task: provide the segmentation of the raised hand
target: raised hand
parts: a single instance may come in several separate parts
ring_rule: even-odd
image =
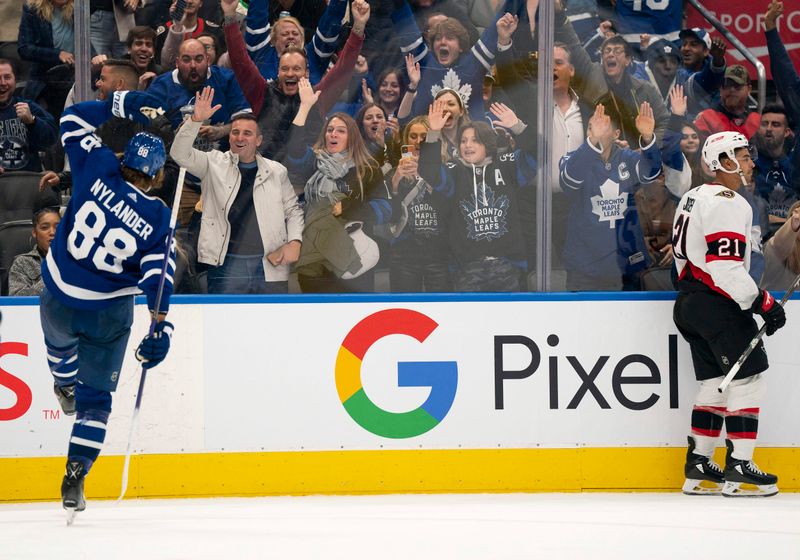
[[[518,24],[518,16],[507,13],[506,12],[502,17],[498,19],[496,25],[498,36],[498,44],[505,45],[510,44],[512,35],[516,29]]]
[[[391,132],[392,136],[397,137],[400,133],[400,126],[397,117],[393,116],[388,118],[386,122],[386,126]]]
[[[307,78],[303,77],[298,82],[298,94],[299,92],[301,106],[308,108],[312,107],[317,101],[320,95],[320,92],[315,92],[310,82]]]
[[[362,97],[364,103],[374,103],[374,97],[370,88],[368,87],[366,79],[362,78],[361,82],[362,90]]]
[[[519,120],[515,112],[503,103],[492,103],[490,107],[490,112],[499,119],[492,122],[505,128],[510,129],[517,124]]]
[[[784,8],[783,2],[779,0],[772,0],[765,15],[765,30],[769,31],[777,27],[777,19],[783,14]]]
[[[420,65],[414,61],[413,55],[407,54],[405,58],[406,67],[407,73],[409,80],[409,85],[411,89],[416,90],[417,87],[421,78],[421,74]]]
[[[712,56],[714,64],[717,66],[721,66],[724,62],[725,52],[726,54],[727,45],[721,37],[716,37],[712,39],[712,44],[710,50],[710,55]]]
[[[365,26],[370,17],[371,8],[369,3],[363,0],[353,0],[351,7],[354,24],[360,24]]]
[[[603,104],[598,104],[593,115],[589,118],[588,137],[590,143],[597,145],[601,140],[611,137],[612,133],[610,117],[605,114],[605,108]]]
[[[450,112],[446,108],[446,101],[440,98],[433,101],[433,102],[429,107],[428,115],[429,125],[429,130],[437,132],[442,130],[447,120],[450,116]]]
[[[651,35],[646,33],[642,33],[639,37],[640,41],[640,48],[643,53],[649,46],[651,41]]]
[[[225,16],[234,16],[236,12],[237,7],[239,3],[239,0],[220,0],[220,5]]]
[[[14,105],[16,115],[19,120],[23,123],[27,125],[33,124],[34,120],[35,120],[30,108],[29,104],[25,102],[19,102]]]
[[[212,106],[214,96],[214,89],[209,86],[205,86],[203,89],[197,92],[195,98],[194,111],[191,119],[195,122],[202,122],[210,118],[218,110],[223,106],[219,104]]]
[[[655,126],[655,120],[653,111],[651,106],[648,102],[644,102],[640,105],[639,112],[636,118],[635,123],[636,128],[640,135],[642,140],[645,145],[649,144],[653,138]]]
[[[684,94],[684,87],[677,84],[671,88],[669,94],[670,106],[672,114],[678,116],[685,116],[687,112],[688,99]]]

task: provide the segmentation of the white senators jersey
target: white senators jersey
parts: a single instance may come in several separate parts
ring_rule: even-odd
[[[707,288],[736,301],[742,309],[749,309],[759,292],[757,285],[748,273],[752,248],[750,237],[753,215],[751,206],[741,195],[719,184],[705,184],[692,189],[684,194],[677,209],[673,225],[673,251],[680,282],[700,282]]]

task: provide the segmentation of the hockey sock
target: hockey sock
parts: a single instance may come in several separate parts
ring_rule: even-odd
[[[68,449],[68,459],[83,462],[87,474],[99,454],[105,438],[108,418],[111,410],[111,393],[95,389],[79,383],[76,387],[76,407],[77,413],[76,420],[73,426]]]
[[[694,437],[696,445],[694,453],[708,457],[712,456],[722,429],[727,408],[720,407],[695,405],[693,409],[691,420],[691,435]]]
[[[48,365],[56,384],[63,387],[75,384],[79,364],[77,355],[78,347],[77,345],[62,349],[46,344]]]
[[[760,408],[745,408],[728,412],[725,420],[727,435],[732,442],[734,447],[732,457],[739,460],[752,460],[758,429],[758,419]]]

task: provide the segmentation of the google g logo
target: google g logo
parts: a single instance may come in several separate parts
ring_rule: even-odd
[[[398,362],[398,387],[430,387],[431,391],[426,401],[416,409],[401,413],[387,411],[377,406],[365,393],[361,380],[361,367],[363,359],[370,347],[381,338],[395,334],[408,335],[422,343],[439,325],[429,317],[416,311],[404,309],[389,309],[369,315],[353,327],[344,340],[337,356],[335,371],[337,391],[345,409],[355,422],[368,431],[380,436],[390,438],[409,438],[423,434],[438,425],[448,413],[454,401],[458,378],[457,362],[451,361],[415,362]]]

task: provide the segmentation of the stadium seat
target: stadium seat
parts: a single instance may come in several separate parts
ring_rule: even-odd
[[[41,173],[19,171],[15,172],[7,172],[0,175],[0,224],[13,221],[32,219],[33,210],[39,193],[38,185],[41,178]]]
[[[16,256],[30,251],[33,247],[34,241],[31,234],[33,226],[32,219],[18,220],[0,224],[0,295],[8,295],[8,275],[12,262]]]

